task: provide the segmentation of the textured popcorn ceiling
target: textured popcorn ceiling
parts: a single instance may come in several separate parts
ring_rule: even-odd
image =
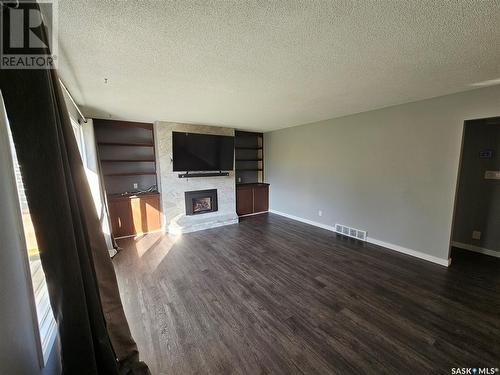
[[[500,1],[461,0],[405,1],[213,1],[89,1],[59,0],[60,75],[87,116],[146,121],[157,120],[222,125],[244,129],[271,130],[345,115],[475,88],[482,81],[500,82]]]

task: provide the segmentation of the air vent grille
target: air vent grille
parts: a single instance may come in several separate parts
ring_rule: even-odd
[[[335,232],[353,238],[364,241],[366,241],[367,233],[366,231],[365,231],[339,224],[335,224]]]

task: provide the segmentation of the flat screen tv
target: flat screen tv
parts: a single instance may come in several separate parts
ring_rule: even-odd
[[[234,137],[228,136],[209,135],[192,133],[177,132],[173,132],[173,171],[228,171],[233,169],[234,151]]]

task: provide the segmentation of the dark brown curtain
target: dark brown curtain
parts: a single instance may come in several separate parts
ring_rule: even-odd
[[[55,70],[0,70],[0,88],[3,95],[38,243],[42,265],[46,276],[52,308],[58,325],[61,347],[62,367],[65,374],[149,374],[147,366],[139,361],[137,347],[131,335],[120,298],[115,274],[97,215],[70,122],[69,116]]]

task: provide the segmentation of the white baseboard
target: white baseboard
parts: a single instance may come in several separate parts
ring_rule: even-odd
[[[447,259],[441,258],[434,256],[415,250],[403,247],[403,246],[385,242],[377,239],[368,237],[367,242],[383,247],[405,254],[431,262],[447,267],[451,264],[451,259]]]
[[[271,209],[269,212],[295,220],[301,222],[308,224],[328,230],[335,232],[335,230],[334,226],[331,226],[314,221],[306,219],[293,215]]]
[[[431,262],[447,267],[450,265],[450,259],[445,259],[437,257],[418,251],[411,249],[398,245],[386,242],[371,237],[367,237],[367,242],[399,252],[408,255]],[[269,210],[269,212],[294,220],[308,224],[328,230],[336,233],[334,226],[324,224],[314,221],[302,218],[297,216],[274,210]]]
[[[163,229],[159,229],[155,230],[147,232],[140,232],[136,234],[129,235],[117,237],[113,238],[116,240],[128,238],[133,237],[137,237],[145,235],[154,233],[163,232]]]
[[[239,216],[239,218],[253,216],[263,214],[269,212],[267,211],[262,211],[260,212],[252,213]]]
[[[452,241],[451,244],[454,247],[460,248],[461,249],[479,253],[495,257],[500,258],[500,252],[488,249],[473,245]]]

